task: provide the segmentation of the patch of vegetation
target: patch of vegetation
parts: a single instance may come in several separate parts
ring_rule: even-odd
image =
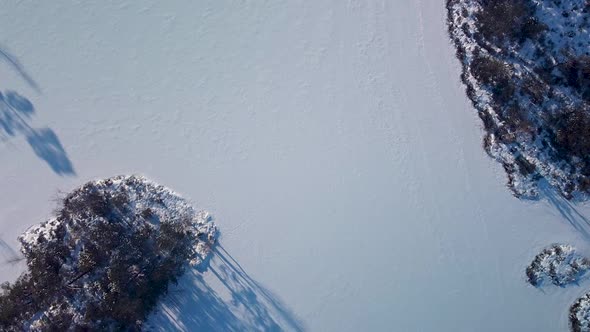
[[[570,308],[569,313],[570,327],[573,332],[586,332],[590,331],[590,293],[588,293],[578,299]]]
[[[54,218],[29,230],[19,238],[29,270],[12,283],[2,283],[0,294],[0,331],[64,331],[115,330],[138,331],[149,313],[167,290],[170,283],[175,283],[190,261],[197,265],[206,257],[215,240],[216,229],[205,213],[197,213],[181,198],[167,189],[136,176],[122,176],[100,181],[90,182],[75,190],[63,198]]]
[[[535,8],[533,1],[523,0],[480,0],[481,11],[476,12],[475,18],[480,32],[486,40],[489,40],[499,44],[506,41],[521,41],[530,38],[534,38],[547,28],[534,16]]]
[[[447,0],[449,33],[457,49],[457,55],[463,66],[462,79],[466,86],[468,95],[482,119],[485,131],[484,146],[487,152],[504,166],[509,178],[508,185],[517,197],[534,198],[538,196],[538,180],[545,179],[565,197],[585,199],[590,191],[590,3],[586,0],[555,1],[551,0]]]
[[[578,281],[590,268],[590,260],[578,254],[573,247],[568,245],[555,244],[546,248],[537,255],[526,269],[527,282],[536,287],[541,286],[547,281],[554,285],[562,287]]]

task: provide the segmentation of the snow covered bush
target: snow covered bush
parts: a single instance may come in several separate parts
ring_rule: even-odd
[[[570,308],[569,313],[570,327],[573,332],[590,332],[590,293],[587,293],[576,301]]]
[[[157,301],[167,290],[169,283],[176,281],[188,263],[199,264],[207,257],[216,237],[216,227],[205,212],[197,212],[183,199],[164,187],[137,176],[120,176],[103,180],[90,182],[68,194],[62,201],[53,218],[28,230],[19,238],[29,270],[12,284],[3,283],[0,298],[0,331],[140,330],[144,320]]]
[[[447,0],[449,33],[457,49],[457,57],[461,61],[463,70],[461,77],[466,87],[468,96],[477,110],[485,128],[484,146],[487,152],[502,164],[508,175],[508,186],[517,197],[537,198],[539,180],[545,179],[566,198],[587,198],[590,190],[590,2],[586,0],[555,1],[549,0]]]
[[[590,268],[590,260],[578,254],[572,246],[559,244],[555,244],[537,254],[531,263],[526,269],[527,281],[532,285],[536,287],[542,286],[544,282],[550,282],[557,286],[565,286],[569,284],[577,282]]]

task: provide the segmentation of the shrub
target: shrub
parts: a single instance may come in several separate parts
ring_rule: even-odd
[[[590,152],[590,115],[587,109],[577,108],[561,112],[553,118],[554,120],[554,134],[553,141],[555,146],[560,153],[566,156],[577,156],[581,158],[585,158],[589,156]]]
[[[487,40],[492,41],[498,44],[508,40],[515,41],[527,38],[534,37],[545,29],[543,25],[534,18],[535,9],[528,0],[480,0],[481,9],[476,16],[476,21],[478,29]]]
[[[568,59],[558,66],[560,72],[565,78],[567,84],[575,90],[580,96],[590,102],[590,56],[582,55],[584,56],[571,56],[567,58]]]
[[[524,79],[522,84],[521,91],[530,98],[531,102],[538,106],[540,106],[544,100],[546,94],[548,90],[544,83],[538,80],[530,75],[527,75]]]
[[[490,87],[494,101],[499,104],[505,104],[514,96],[515,90],[514,84],[511,80],[511,72],[509,66],[503,62],[493,57],[479,54],[475,54],[470,67],[473,76],[480,82]]]

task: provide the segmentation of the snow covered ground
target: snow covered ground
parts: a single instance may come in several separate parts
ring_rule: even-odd
[[[566,331],[569,306],[590,287],[590,283],[540,290],[526,284],[524,270],[538,252],[552,243],[570,243],[587,256],[590,250],[589,208],[569,204],[550,192],[539,202],[518,201],[505,187],[504,171],[482,150],[480,122],[465,95],[459,76],[460,68],[446,32],[443,1],[402,0],[398,1],[228,1],[224,0],[89,2],[59,0],[44,2],[6,0],[0,13],[0,92],[14,91],[34,105],[32,115],[22,98],[0,108],[8,122],[0,136],[0,277],[6,281],[16,277],[24,265],[11,263],[18,251],[17,235],[48,217],[54,207],[53,197],[87,181],[119,174],[141,173],[178,192],[212,213],[221,233],[220,245],[203,276],[188,274],[153,322],[164,328],[273,329],[324,331],[394,330],[399,331]]]

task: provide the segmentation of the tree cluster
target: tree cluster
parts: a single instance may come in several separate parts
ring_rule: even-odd
[[[485,129],[484,146],[488,153],[502,163],[508,175],[508,185],[517,197],[538,197],[538,180],[545,178],[567,199],[587,197],[590,192],[590,53],[588,33],[590,29],[590,2],[585,0],[558,1],[552,0],[447,0],[449,31],[457,50],[457,55],[463,65],[462,79],[467,88],[467,94],[477,109]]]
[[[482,9],[476,16],[479,31],[485,39],[490,41],[498,45],[505,42],[521,42],[529,38],[535,38],[548,28],[534,16],[535,12],[535,6],[533,2],[529,0],[479,0]]]
[[[119,177],[103,181],[91,182],[67,195],[56,212],[56,217],[22,236],[23,253],[29,270],[12,284],[3,283],[0,295],[0,331],[39,330],[43,331],[92,330],[140,330],[143,322],[158,300],[167,291],[168,285],[181,275],[189,260],[200,253],[196,251],[199,243],[212,244],[215,229],[194,224],[197,217],[192,209],[163,187],[154,185],[139,177]]]

